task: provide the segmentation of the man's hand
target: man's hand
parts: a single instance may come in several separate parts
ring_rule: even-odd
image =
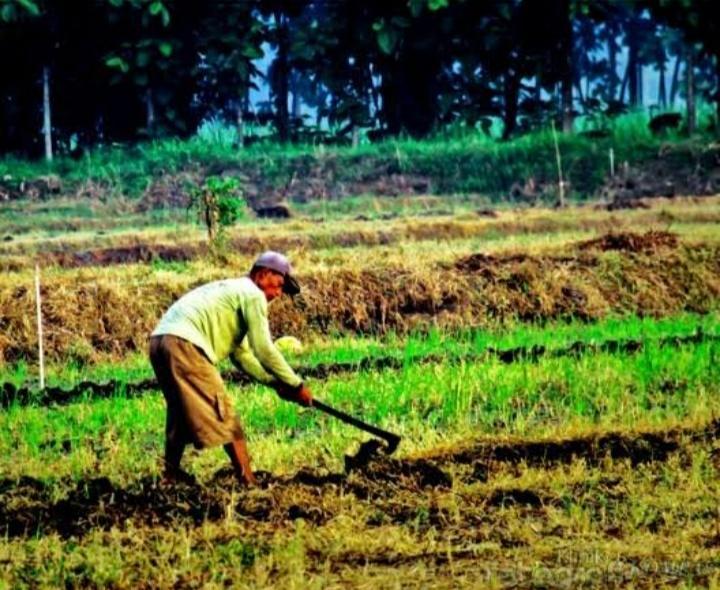
[[[293,387],[282,384],[278,384],[275,388],[279,396],[283,399],[297,403],[300,405],[308,407],[312,405],[312,395],[309,389],[303,384],[297,387]]]

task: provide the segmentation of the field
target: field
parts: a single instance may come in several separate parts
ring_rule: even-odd
[[[300,204],[289,221],[247,220],[230,229],[226,251],[209,253],[202,230],[177,209],[141,214],[121,198],[98,201],[75,196],[51,201],[10,201],[0,212],[0,467],[0,588],[46,587],[187,588],[249,587],[314,588],[720,587],[720,313],[720,196],[647,199],[641,208],[611,212],[587,202],[562,209],[492,206],[479,197],[359,197]],[[261,486],[247,491],[236,486],[222,450],[189,453],[183,461],[198,482],[169,486],[160,480],[164,405],[145,355],[147,335],[169,304],[188,289],[213,279],[244,274],[254,256],[265,247],[286,250],[298,271],[304,295],[270,306],[274,335],[295,335],[305,346],[289,357],[318,398],[403,436],[397,453],[361,461],[356,455],[367,436],[314,410],[297,408],[222,366],[248,439]],[[34,280],[36,263],[40,267],[48,387],[39,391]]]

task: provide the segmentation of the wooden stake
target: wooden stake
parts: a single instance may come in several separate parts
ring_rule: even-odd
[[[551,124],[555,148],[556,160],[558,170],[559,184],[559,206],[564,208],[565,204],[565,198],[563,174],[562,170],[561,155],[560,153],[558,139],[556,130],[554,120],[551,120]]]
[[[41,301],[39,265],[36,264],[35,273],[36,306],[37,314],[37,323],[38,339],[39,357],[40,379],[40,390],[44,389],[45,384],[44,363],[43,335],[42,322]]]
[[[609,148],[609,156],[610,172],[610,176],[613,177],[615,176],[615,171],[614,154],[614,150],[611,146],[611,148]]]

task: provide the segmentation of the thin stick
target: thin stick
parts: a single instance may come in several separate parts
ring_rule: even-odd
[[[611,146],[609,149],[610,176],[613,177],[615,176],[615,171],[614,154],[614,150]]]
[[[561,157],[556,129],[555,126],[554,120],[551,120],[551,124],[555,148],[556,160],[558,170],[559,184],[559,206],[564,208],[565,204],[565,199],[563,175],[562,168]]]
[[[43,335],[42,322],[41,302],[39,265],[36,264],[35,273],[36,306],[37,312],[37,322],[38,340],[39,356],[40,378],[40,389],[44,389],[45,384],[44,363]]]

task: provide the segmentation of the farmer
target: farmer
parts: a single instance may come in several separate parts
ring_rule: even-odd
[[[306,406],[312,405],[312,395],[275,346],[271,338],[267,314],[268,303],[284,293],[295,296],[300,290],[287,257],[269,250],[258,257],[247,277],[210,282],[187,293],[170,307],[150,337],[150,359],[167,404],[165,451],[165,478],[169,480],[185,480],[191,477],[179,468],[185,446],[191,443],[198,449],[222,445],[229,456],[238,479],[244,486],[257,484],[251,468],[243,430],[234,413],[233,405],[215,364],[228,357],[238,367],[257,381],[273,387],[282,398]]]

